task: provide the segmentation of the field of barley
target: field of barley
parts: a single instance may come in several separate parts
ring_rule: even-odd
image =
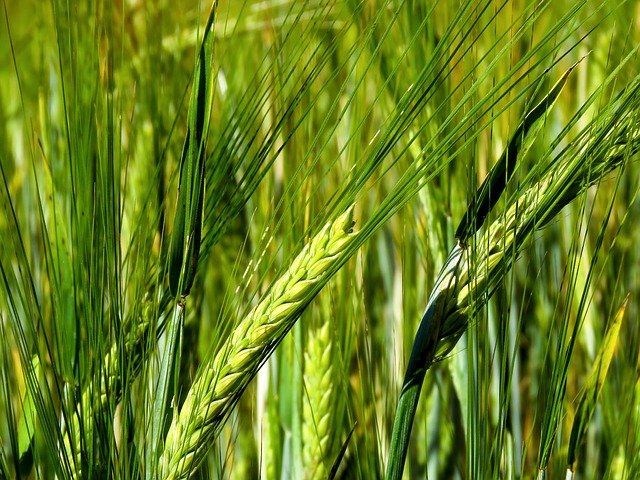
[[[0,479],[581,479],[640,479],[640,1],[568,0],[132,0],[3,0],[0,24]]]

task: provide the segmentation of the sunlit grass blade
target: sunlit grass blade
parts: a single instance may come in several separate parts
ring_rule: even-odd
[[[594,413],[596,405],[606,379],[617,344],[622,321],[629,299],[628,294],[608,327],[608,328],[597,356],[590,372],[577,408],[571,431],[567,456],[567,463],[568,467],[567,478],[572,478],[575,471],[575,463],[577,459],[577,450],[585,434]]]
[[[33,439],[37,426],[37,412],[35,404],[34,397],[31,393],[29,385],[39,384],[41,375],[40,360],[37,355],[32,358],[31,366],[26,367],[32,370],[26,374],[32,376],[37,380],[27,385],[22,405],[22,411],[18,425],[18,441],[19,465],[20,475],[28,476],[33,466]]]

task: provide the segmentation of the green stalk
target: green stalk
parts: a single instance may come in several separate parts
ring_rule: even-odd
[[[451,313],[456,306],[456,295],[461,265],[465,262],[466,250],[459,242],[450,253],[439,275],[429,300],[418,329],[404,379],[393,428],[390,459],[387,469],[386,478],[391,479],[401,479],[408,448],[411,432],[421,390],[427,370],[431,365],[437,349],[442,321]]]

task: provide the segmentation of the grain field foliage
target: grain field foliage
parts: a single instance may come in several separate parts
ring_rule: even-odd
[[[546,478],[626,479],[640,476],[640,331],[637,324],[640,109],[638,56],[640,5],[637,1],[375,0],[213,0],[147,1],[3,0],[0,33],[0,478],[268,478]]]

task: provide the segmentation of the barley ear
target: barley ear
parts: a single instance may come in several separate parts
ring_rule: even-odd
[[[236,327],[222,349],[206,363],[190,389],[181,410],[174,418],[166,437],[165,446],[160,463],[160,478],[175,480],[188,478],[200,464],[227,417],[245,389],[265,361],[295,323],[304,309],[339,267],[343,252],[353,237],[352,209],[348,209],[345,213],[332,222],[327,223],[321,231],[308,243],[253,310]]]
[[[546,114],[556,101],[576,63],[566,72],[539,104],[528,111],[516,129],[500,158],[474,196],[456,231],[457,242],[450,254],[437,279],[418,329],[405,375],[394,422],[389,460],[386,474],[388,479],[401,479],[409,444],[411,431],[425,375],[437,352],[443,329],[451,329],[450,324],[466,325],[464,314],[460,315],[458,304],[458,296],[461,288],[466,284],[469,277],[467,262],[466,243],[483,225],[487,216],[498,200],[514,172],[518,159],[525,154],[542,127]]]
[[[331,331],[329,319],[323,316],[316,319],[317,326],[309,330],[308,339],[308,347],[305,353],[304,370],[304,382],[306,395],[303,400],[303,417],[302,421],[303,449],[303,465],[307,473],[305,478],[314,479],[322,479],[327,478],[332,459],[332,433],[336,391],[334,387],[334,364]],[[323,310],[328,311],[327,302],[323,302]]]

